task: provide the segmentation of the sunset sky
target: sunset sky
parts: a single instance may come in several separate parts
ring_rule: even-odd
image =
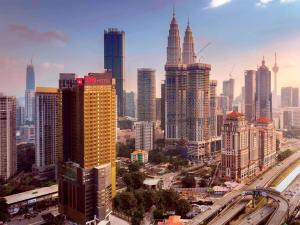
[[[60,72],[74,72],[81,76],[91,72],[103,72],[103,30],[112,27],[126,31],[126,89],[136,91],[136,84],[137,68],[148,67],[156,69],[157,81],[157,94],[160,94],[159,85],[164,76],[164,66],[166,59],[167,36],[172,15],[172,5],[175,4],[177,20],[179,24],[182,42],[187,21],[189,16],[197,51],[207,43],[212,43],[206,50],[201,53],[203,57],[202,62],[212,64],[211,78],[219,81],[219,91],[224,79],[228,79],[231,68],[235,65],[233,76],[236,80],[236,96],[239,92],[244,81],[243,71],[247,69],[256,69],[261,62],[263,56],[265,56],[267,66],[272,67],[274,63],[274,52],[278,52],[278,64],[280,68],[278,77],[279,86],[300,86],[300,0],[108,0],[0,0],[0,76],[2,80],[0,84],[0,92],[12,95],[23,96],[25,87],[25,76],[26,64],[30,62],[32,55],[36,74],[36,86],[58,86],[58,76]]]

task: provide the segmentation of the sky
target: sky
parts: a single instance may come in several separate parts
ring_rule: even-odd
[[[117,28],[126,32],[126,91],[136,91],[137,75],[137,69],[143,67],[156,69],[157,96],[160,97],[160,84],[164,77],[164,65],[166,61],[166,51],[168,31],[174,4],[182,42],[189,16],[197,52],[207,44],[211,43],[204,51],[200,52],[201,62],[212,64],[211,79],[218,79],[218,91],[221,92],[222,81],[228,78],[233,68],[232,76],[236,79],[235,91],[237,96],[244,84],[244,71],[248,69],[256,69],[264,56],[268,67],[272,68],[274,61],[274,53],[277,52],[279,69],[278,78],[279,86],[300,86],[300,0],[109,0],[0,0],[0,78],[0,92],[20,97],[24,95],[26,65],[32,60],[35,67],[36,79],[36,86],[58,87],[59,72],[74,72],[81,76],[85,75],[90,72],[103,72],[103,38],[104,30],[108,28]]]

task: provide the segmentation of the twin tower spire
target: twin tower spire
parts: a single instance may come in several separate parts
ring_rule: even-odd
[[[173,12],[173,17],[170,26],[168,39],[167,54],[167,65],[189,64],[195,63],[196,61],[196,57],[194,49],[194,42],[192,32],[190,26],[189,20],[186,28],[183,45],[183,50],[181,53],[180,38],[178,24],[176,19],[174,9]]]

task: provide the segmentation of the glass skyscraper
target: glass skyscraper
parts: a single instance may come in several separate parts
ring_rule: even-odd
[[[25,120],[30,123],[34,123],[35,121],[34,108],[35,108],[34,104],[35,86],[35,78],[34,67],[32,63],[28,65],[27,64],[26,73],[26,81],[25,100]]]
[[[117,108],[118,116],[120,117],[125,115],[125,100],[124,96],[125,66],[125,32],[114,28],[109,29],[104,31],[104,65],[105,69],[111,70],[113,77],[116,81],[117,104]]]
[[[32,64],[28,64],[30,65],[27,65],[26,74],[26,90],[34,90],[35,88],[35,77],[34,68]]]

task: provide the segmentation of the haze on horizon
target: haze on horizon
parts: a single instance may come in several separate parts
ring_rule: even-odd
[[[126,89],[136,91],[136,84],[137,68],[148,67],[156,69],[157,81],[157,96],[161,95],[159,85],[164,76],[164,65],[166,61],[166,51],[168,30],[172,15],[172,6],[175,2],[177,19],[180,29],[181,41],[183,41],[183,35],[189,16],[197,51],[209,42],[213,43],[201,53],[203,57],[202,62],[212,64],[211,78],[219,80],[218,86],[220,91],[223,79],[228,79],[232,66],[236,65],[232,75],[236,80],[236,96],[244,82],[244,69],[256,69],[265,55],[267,67],[271,68],[274,63],[274,53],[277,52],[279,69],[278,78],[279,87],[284,86],[300,86],[300,12],[300,0],[157,0],[147,1],[133,0],[123,1],[113,0],[108,2],[104,0],[97,1],[61,0],[42,1],[36,0],[1,0],[0,5],[0,75],[2,79],[0,86],[0,91],[12,95],[23,96],[25,88],[25,75],[26,65],[33,58],[36,76],[36,86],[57,86],[59,72],[74,72],[81,76],[91,72],[98,72],[103,71],[103,30],[112,27],[126,31]]]

